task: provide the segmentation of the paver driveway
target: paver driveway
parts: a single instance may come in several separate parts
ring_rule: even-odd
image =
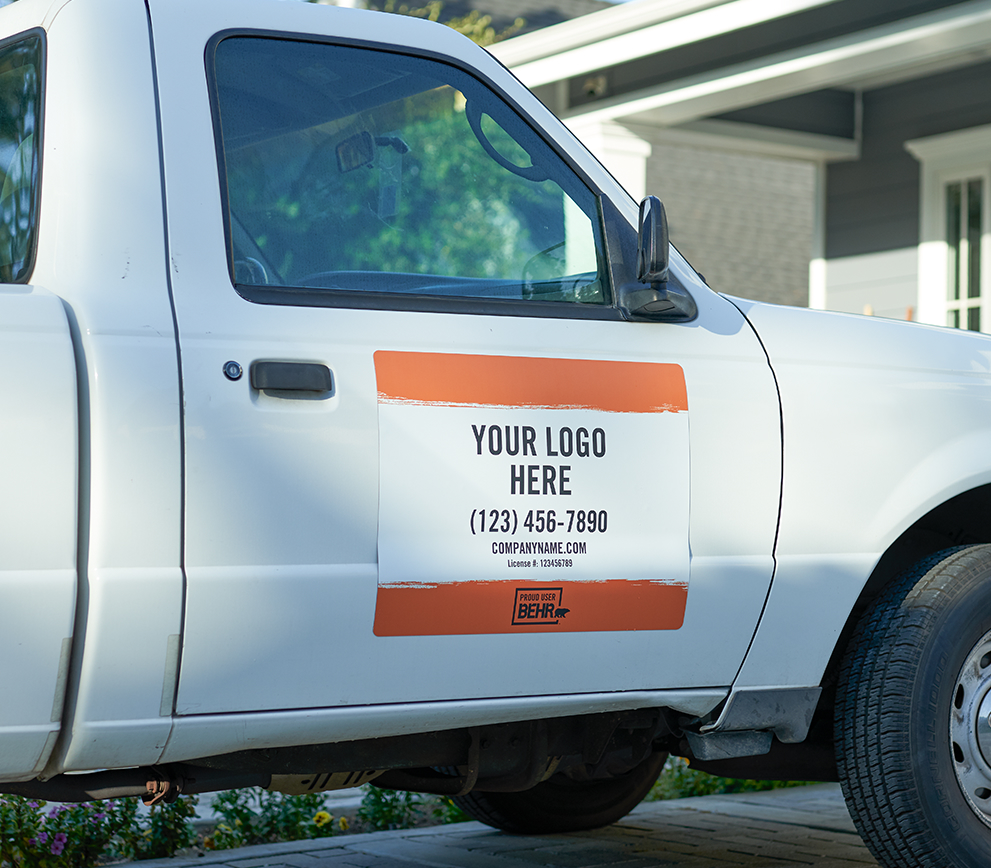
[[[446,868],[532,868],[539,865],[566,868],[602,868],[606,866],[682,868],[788,868],[793,865],[820,868],[859,868],[877,866],[855,832],[837,785],[825,784],[777,791],[696,798],[643,804],[619,824],[593,832],[544,836],[511,836],[474,822],[423,829],[344,836],[328,839],[244,848],[189,860],[166,860],[137,863],[142,868],[187,868],[202,866],[234,868],[408,868],[412,866],[442,866]]]

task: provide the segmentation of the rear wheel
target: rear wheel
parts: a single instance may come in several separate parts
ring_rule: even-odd
[[[860,621],[841,668],[836,702],[835,737],[840,779],[854,822],[878,862],[888,868],[987,868],[991,863],[991,562],[991,546],[976,546],[941,553],[920,563],[889,587]]]
[[[608,825],[621,819],[642,801],[658,778],[667,757],[666,753],[654,753],[624,776],[600,780],[575,781],[562,774],[558,774],[528,790],[520,792],[472,792],[464,796],[454,797],[455,804],[475,819],[505,831],[516,833],[553,833],[593,829]]]

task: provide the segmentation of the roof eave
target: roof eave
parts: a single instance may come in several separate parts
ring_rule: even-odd
[[[991,43],[991,0],[977,0],[967,3],[769,57],[586,104],[564,112],[562,116],[604,121],[622,119],[664,126],[672,126],[787,97],[831,87],[857,87],[859,82],[881,77],[890,81],[913,77],[921,67],[930,74],[934,68],[955,66],[968,56],[983,57]]]

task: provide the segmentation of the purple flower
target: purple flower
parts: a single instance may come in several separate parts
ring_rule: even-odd
[[[28,806],[33,809],[37,809],[39,807],[39,803],[36,801],[28,801]]]
[[[61,855],[65,847],[67,840],[67,834],[60,832],[55,834],[51,849],[51,853],[56,856]]]
[[[47,842],[49,836],[47,832],[43,831],[38,834],[37,839],[38,843],[43,844]]]

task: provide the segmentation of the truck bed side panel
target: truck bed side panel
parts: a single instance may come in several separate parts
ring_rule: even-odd
[[[59,729],[76,590],[77,433],[76,383],[72,347],[64,311],[58,299],[40,288],[7,285],[0,289],[0,478],[0,650],[0,780],[29,779],[45,761]]]

